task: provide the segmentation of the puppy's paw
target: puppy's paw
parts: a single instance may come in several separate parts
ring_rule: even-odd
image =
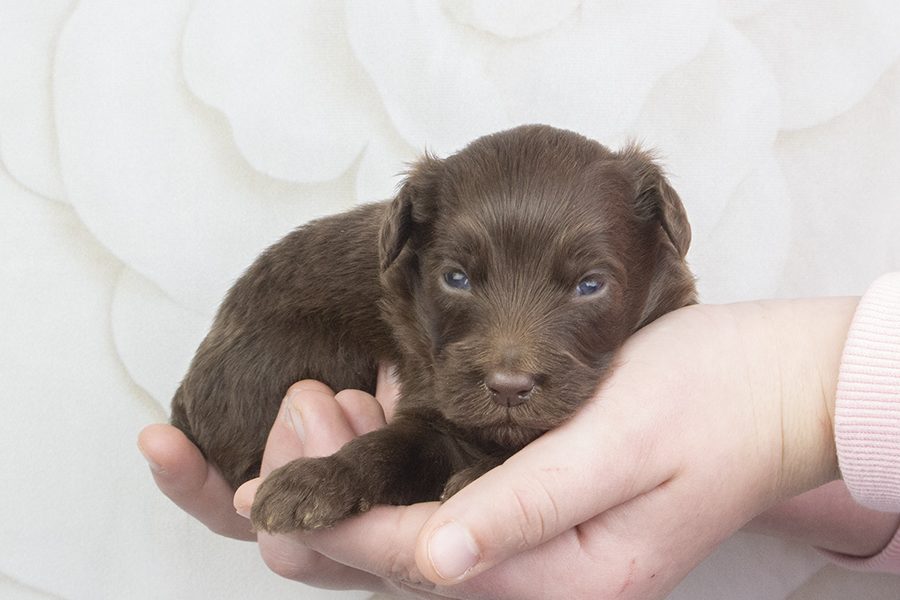
[[[368,510],[371,504],[363,498],[363,491],[358,483],[358,476],[346,464],[332,456],[312,459],[298,459],[274,471],[263,481],[258,490],[251,511],[251,521],[255,529],[274,533],[283,533],[296,530],[311,530],[329,527],[345,518]]]

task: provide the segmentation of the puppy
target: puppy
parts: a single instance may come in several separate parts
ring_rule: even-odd
[[[371,204],[300,227],[264,252],[230,290],[172,402],[172,419],[234,486],[258,475],[262,450],[286,389],[298,379],[320,379],[335,389],[356,388],[373,392],[378,360],[395,363],[402,391],[392,423],[352,441],[331,457],[295,460],[270,474],[260,487],[252,510],[253,526],[271,532],[323,528],[377,504],[405,504],[448,497],[546,431],[565,421],[594,391],[610,370],[613,354],[630,334],[667,312],[695,302],[695,285],[684,259],[690,242],[690,229],[681,201],[651,157],[634,146],[617,153],[578,134],[545,126],[525,126],[480,138],[446,160],[425,156],[411,170],[396,197],[391,202]]]

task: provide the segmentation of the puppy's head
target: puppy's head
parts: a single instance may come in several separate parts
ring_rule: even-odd
[[[693,280],[683,260],[690,242],[690,229],[680,200],[650,156],[633,146],[617,154],[580,135],[544,126],[526,126],[481,138],[447,160],[426,157],[415,165],[388,212],[381,234],[381,264],[386,295],[385,311],[413,368],[432,385],[433,397],[406,400],[440,411],[447,419],[485,439],[508,446],[520,446],[565,420],[591,395],[610,366],[613,353],[632,332],[666,312],[695,301]]]

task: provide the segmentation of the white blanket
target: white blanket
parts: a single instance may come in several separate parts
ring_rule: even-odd
[[[711,0],[610,2],[477,0],[416,1],[182,0],[1,0],[0,5],[0,523],[0,598],[128,599],[233,598],[365,598],[368,594],[317,591],[280,579],[266,570],[252,545],[218,538],[176,508],[155,489],[134,441],[142,425],[166,419],[168,402],[226,289],[261,249],[307,219],[391,195],[399,173],[424,147],[443,155],[482,134],[526,122],[542,122],[577,130],[614,147],[634,138],[659,150],[694,224],[693,263],[705,302],[792,295],[859,294],[880,272],[900,268],[900,7],[896,0]],[[807,547],[739,533],[696,570],[671,597],[677,600],[900,598],[900,579],[841,572]]]

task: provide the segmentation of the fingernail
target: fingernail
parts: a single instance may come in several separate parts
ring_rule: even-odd
[[[299,399],[293,397],[289,397],[287,402],[288,406],[288,411],[291,423],[297,435],[301,442],[305,442],[305,433]]]
[[[398,374],[396,365],[389,363],[381,362],[383,363],[379,363],[379,371],[378,376],[384,379],[393,385],[398,384]]]
[[[433,568],[441,578],[450,581],[459,579],[475,566],[479,559],[479,552],[474,540],[469,531],[459,524],[451,521],[437,529],[431,536],[428,545],[428,556]]]
[[[249,506],[239,505],[235,505],[235,509],[237,514],[247,519],[250,519],[251,507]]]
[[[139,450],[147,462],[151,470],[155,473],[163,473],[163,470],[160,465],[153,460],[147,453],[139,442],[137,445]]]
[[[288,393],[284,398],[281,405],[279,410],[278,417],[285,426],[293,431],[294,427],[291,417],[290,408],[289,408],[292,395]]]

